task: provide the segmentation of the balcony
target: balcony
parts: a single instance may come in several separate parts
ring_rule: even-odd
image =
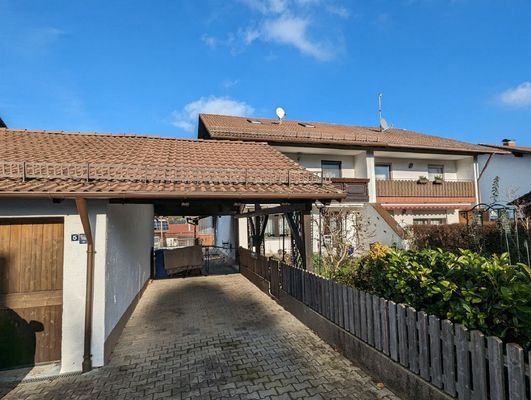
[[[396,197],[453,198],[464,198],[475,199],[475,187],[473,181],[441,181],[437,183],[433,181],[428,181],[424,183],[414,180],[376,180],[376,193],[378,197]]]
[[[369,200],[368,185],[369,179],[353,178],[331,178],[331,183],[338,188],[345,192],[348,196],[342,201],[357,202],[368,202]]]

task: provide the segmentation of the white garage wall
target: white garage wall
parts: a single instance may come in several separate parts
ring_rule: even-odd
[[[64,217],[64,254],[63,277],[63,314],[62,318],[61,373],[80,371],[82,366],[84,335],[84,320],[86,277],[86,245],[71,241],[71,234],[78,234],[83,233],[83,228],[73,200],[66,200],[60,203],[54,203],[50,200],[1,199],[0,204],[0,218],[21,217]],[[94,233],[95,247],[96,252],[95,261],[94,313],[92,343],[93,364],[96,366],[103,365],[103,353],[104,301],[105,297],[103,279],[105,268],[106,201],[88,201],[90,223]]]
[[[105,286],[105,339],[107,338],[135,297],[143,287],[150,276],[151,250],[153,246],[153,220],[154,214],[152,205],[133,204],[109,204],[107,208],[107,234]]]
[[[215,245],[220,247],[224,247],[227,243],[234,249],[237,247],[236,239],[234,236],[233,228],[234,220],[232,216],[222,216],[217,218],[217,224],[215,234]],[[231,259],[235,259],[235,250],[221,250]],[[246,233],[244,237],[248,237]]]

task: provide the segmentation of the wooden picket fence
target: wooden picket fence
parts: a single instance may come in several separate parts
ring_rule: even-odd
[[[300,269],[260,256],[253,255],[249,250],[240,249],[240,264],[268,282],[271,295],[277,299],[282,291],[298,300],[333,323],[379,351],[451,396],[464,400],[531,400],[531,370],[530,365],[531,351],[526,354],[518,344],[505,344],[497,337],[485,337],[480,331],[470,331],[460,324],[454,324],[404,305],[395,303],[352,287],[337,283],[310,272]]]

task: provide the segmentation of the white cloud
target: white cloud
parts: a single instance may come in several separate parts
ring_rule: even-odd
[[[345,19],[350,16],[349,10],[341,4],[329,1],[319,0],[240,0],[248,9],[259,14],[258,19],[222,36],[218,38],[203,34],[202,40],[210,47],[222,45],[228,48],[233,55],[238,54],[257,41],[290,46],[300,51],[300,53],[314,58],[320,61],[328,61],[333,59],[337,53],[336,49],[340,47],[337,43],[333,45],[320,38],[321,33],[317,28],[324,11],[329,17]]]
[[[330,60],[335,55],[324,44],[311,40],[308,36],[308,30],[309,20],[307,19],[289,16],[283,16],[278,18],[267,20],[264,24],[262,30],[263,39],[265,40],[293,46],[298,49],[301,53],[311,56],[319,60],[324,61]]]
[[[218,39],[215,37],[205,34],[203,36],[202,34],[201,40],[208,46],[212,48],[216,47],[218,43]]]
[[[236,100],[229,97],[222,97],[211,96],[207,97],[202,97],[185,105],[181,111],[174,111],[172,114],[172,124],[177,127],[189,132],[193,131],[196,125],[199,113],[221,114],[235,116],[243,116],[252,115],[254,112],[254,108],[245,102]]]
[[[329,5],[328,7],[327,5],[327,10],[329,13],[337,16],[344,19],[348,19],[350,17],[350,13],[348,9],[342,5]]]
[[[240,1],[248,7],[263,14],[282,13],[286,11],[288,7],[288,0],[242,0]]]
[[[239,80],[236,79],[232,80],[230,79],[226,79],[222,81],[221,86],[226,89],[229,89],[235,86],[239,83]]]
[[[531,82],[526,81],[514,88],[507,89],[507,90],[500,94],[499,98],[501,102],[507,105],[518,107],[523,107],[531,105]]]

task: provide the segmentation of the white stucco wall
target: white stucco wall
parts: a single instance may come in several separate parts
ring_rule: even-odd
[[[401,226],[405,227],[413,224],[413,219],[428,219],[432,218],[437,219],[446,219],[446,223],[449,224],[459,223],[459,209],[432,209],[427,209],[425,210],[408,210],[404,213],[400,210],[395,210],[391,211],[391,213],[395,219]]]
[[[512,154],[508,155],[494,155],[479,180],[481,197],[481,202],[487,203],[491,203],[491,190],[493,181],[496,176],[499,176],[499,196],[498,201],[504,203],[509,202],[531,191],[531,155],[524,155],[521,157],[516,157]],[[488,155],[480,155],[478,161],[479,167],[479,171],[483,171],[488,159]]]
[[[371,236],[368,242],[373,243],[377,242],[389,246],[395,246],[399,248],[403,248],[403,240],[373,207],[371,204],[366,204],[365,209],[366,217],[370,228],[369,229]]]
[[[321,161],[340,161],[341,163],[342,178],[355,178],[354,156],[346,155],[313,154],[286,154],[292,159],[300,164],[306,169],[316,173],[321,173]]]
[[[238,242],[236,245],[236,247],[248,248],[248,240],[247,223],[247,219],[245,218],[239,218],[238,221]]]
[[[228,250],[221,249],[229,258],[234,259],[235,257],[235,250],[238,245],[234,236],[233,229],[234,220],[232,216],[222,216],[217,218],[217,222],[215,234],[215,245],[221,247],[229,245],[233,250],[227,249]],[[247,236],[245,233],[245,237]]]
[[[60,203],[56,204],[49,200],[12,200],[2,199],[0,203],[0,218],[19,217],[64,217],[64,254],[63,277],[63,301],[61,359],[61,373],[67,373],[81,370],[83,354],[84,332],[84,320],[86,277],[86,245],[71,241],[71,234],[78,234],[83,233],[83,228],[73,200],[66,200]],[[104,282],[105,260],[106,226],[106,201],[88,201],[90,223],[94,233],[95,247],[96,252],[94,270],[95,276],[92,344],[93,364],[98,366],[103,364],[104,324]]]
[[[423,159],[410,159],[386,157],[377,157],[375,160],[375,164],[391,164],[391,175],[392,179],[400,179],[417,180],[421,176],[428,176],[428,165],[444,165],[444,179],[448,180],[465,179],[473,179],[473,158],[471,157],[465,161],[457,160]],[[409,168],[409,164],[413,164],[411,168]],[[458,173],[458,166],[461,168]]]
[[[153,206],[140,204],[108,204],[107,209],[107,255],[105,277],[105,338],[107,338],[128,307],[150,277],[151,251],[153,244]]]

